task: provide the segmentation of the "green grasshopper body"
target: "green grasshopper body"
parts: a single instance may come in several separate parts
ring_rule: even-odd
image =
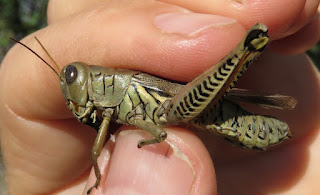
[[[287,124],[275,118],[253,114],[245,110],[236,104],[226,99],[228,92],[232,92],[234,85],[238,78],[251,62],[256,59],[268,44],[267,27],[259,23],[252,27],[238,46],[217,64],[209,69],[186,85],[171,82],[148,74],[130,70],[116,69],[90,65],[80,62],[74,62],[64,67],[59,74],[47,63],[56,73],[59,77],[63,95],[68,107],[79,121],[95,128],[98,133],[92,152],[93,163],[97,181],[88,191],[88,195],[94,187],[99,185],[101,176],[97,161],[106,138],[110,121],[116,121],[123,124],[134,125],[149,132],[155,138],[138,141],[138,147],[164,141],[168,134],[163,130],[163,126],[176,125],[187,125],[217,133],[249,148],[265,149],[270,145],[278,143],[291,135]]]

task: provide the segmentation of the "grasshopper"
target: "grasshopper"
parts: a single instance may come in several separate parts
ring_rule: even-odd
[[[247,101],[266,107],[271,107],[283,109],[293,109],[297,101],[293,98],[288,96],[274,95],[255,95],[246,90],[242,90],[234,88],[236,82],[249,65],[256,59],[269,43],[268,30],[265,25],[258,23],[249,30],[237,47],[226,56],[218,63],[185,85],[168,81],[142,72],[123,69],[116,69],[86,64],[82,62],[74,62],[64,67],[59,74],[55,69],[35,52],[19,41],[13,40],[22,45],[35,54],[51,68],[59,78],[63,96],[69,109],[79,121],[96,129],[98,133],[92,151],[92,160],[96,178],[95,184],[88,190],[88,194],[99,185],[101,177],[100,170],[97,161],[103,146],[110,133],[107,128],[112,120],[119,123],[132,125],[145,130],[152,135],[152,139],[140,140],[137,145],[139,149],[146,145],[163,142],[168,135],[162,128],[171,125],[184,125],[220,134],[232,141],[248,148],[255,148],[264,150],[269,146],[290,138],[291,133],[287,124],[273,117],[252,114],[233,102],[234,100]],[[59,70],[58,65],[36,37],[35,38]]]

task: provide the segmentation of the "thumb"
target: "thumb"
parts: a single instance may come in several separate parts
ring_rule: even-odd
[[[167,129],[169,136],[166,142],[145,146],[139,149],[136,146],[139,140],[150,137],[146,132],[138,130],[121,128],[124,129],[117,134],[115,143],[108,143],[101,154],[98,162],[101,170],[102,176],[101,182],[97,189],[93,189],[91,194],[216,194],[216,185],[215,174],[212,162],[210,156],[201,141],[193,134],[181,128]],[[86,188],[86,190],[94,184],[96,177],[92,169]]]

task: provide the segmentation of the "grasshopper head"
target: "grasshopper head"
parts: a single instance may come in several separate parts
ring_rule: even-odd
[[[88,68],[87,64],[80,62],[75,62],[70,64],[66,66],[62,69],[60,74],[58,73],[59,67],[55,61],[48,52],[39,40],[35,37],[36,40],[40,45],[49,57],[53,62],[57,69],[55,69],[45,60],[42,57],[29,47],[21,42],[10,37],[10,39],[26,48],[44,62],[59,78],[62,91],[64,98],[68,105],[68,107],[78,119],[85,118],[87,108],[86,105],[88,101],[88,92],[87,88],[88,74]]]
[[[88,92],[87,87],[88,75],[87,71],[88,69],[86,64],[81,62],[75,62],[66,66],[62,69],[59,78],[60,76],[60,84],[61,88],[64,98],[67,103],[69,108],[73,113],[76,116],[82,116],[84,113],[86,108],[86,104],[88,100]]]

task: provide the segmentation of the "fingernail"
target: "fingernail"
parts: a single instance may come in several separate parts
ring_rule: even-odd
[[[191,36],[193,36],[206,29],[213,27],[218,27],[231,24],[236,23],[236,20],[231,18],[220,16],[207,14],[189,13],[166,13],[156,16],[155,21],[156,26],[162,30],[163,32],[170,33],[176,33]]]
[[[145,139],[147,138],[142,135],[146,132],[135,130],[127,130],[119,133],[116,139],[115,146],[112,155],[108,173],[103,190],[106,194],[185,194],[189,194],[192,188],[195,177],[195,172],[190,162],[184,154],[177,152],[177,148],[174,149],[165,142],[158,144],[147,145],[139,149],[137,147],[138,140]]]

